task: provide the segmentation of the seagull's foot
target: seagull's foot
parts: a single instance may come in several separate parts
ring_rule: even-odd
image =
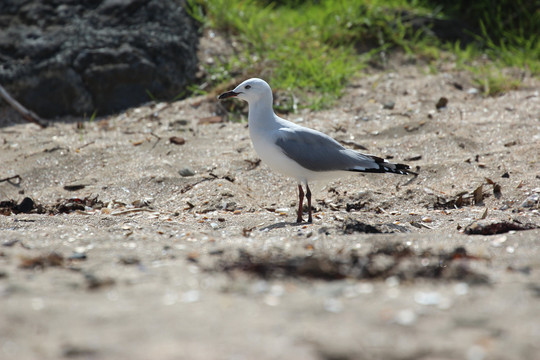
[[[296,222],[299,224],[304,222],[303,217],[299,216],[298,215]],[[310,215],[307,221],[307,223],[313,223],[312,215],[311,217]]]

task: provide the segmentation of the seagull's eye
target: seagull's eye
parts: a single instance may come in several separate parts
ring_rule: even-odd
[[[246,84],[245,89],[250,89],[251,87],[251,85],[247,85]]]

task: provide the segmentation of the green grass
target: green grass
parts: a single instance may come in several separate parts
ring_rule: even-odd
[[[540,75],[540,8],[534,5],[534,1],[512,0],[502,0],[493,3],[482,1],[472,3],[467,0],[439,0],[448,8],[448,13],[457,16],[464,16],[466,20],[477,25],[479,29],[474,42],[465,47],[455,44],[446,44],[446,49],[450,49],[457,57],[458,68],[469,70],[476,85],[488,96],[494,96],[520,87],[522,74],[526,73],[536,76]],[[513,71],[514,75],[509,75],[509,68],[519,71]]]
[[[269,80],[275,90],[293,92],[301,106],[317,109],[327,107],[341,96],[350,79],[361,74],[361,70],[369,64],[384,64],[389,51],[402,50],[408,57],[427,62],[434,69],[445,53],[452,53],[460,68],[470,70],[485,94],[492,95],[508,89],[503,84],[512,84],[512,88],[519,86],[500,71],[504,67],[520,67],[537,76],[540,72],[540,58],[539,32],[531,32],[539,21],[534,14],[527,17],[526,25],[518,23],[510,28],[506,28],[503,7],[493,10],[491,5],[476,6],[475,10],[480,12],[487,6],[495,15],[478,16],[478,32],[473,43],[463,47],[459,44],[441,44],[439,40],[420,30],[414,30],[411,19],[417,16],[437,17],[442,18],[466,9],[466,3],[447,1],[448,15],[436,3],[432,5],[428,0],[340,0],[336,1],[320,0],[271,1],[241,0],[189,0],[191,15],[203,25],[235,40],[237,44],[233,55],[206,66],[207,82],[210,89],[230,82],[256,76]],[[286,102],[282,111],[293,110],[294,101]],[[477,60],[483,56],[492,60],[488,66]]]

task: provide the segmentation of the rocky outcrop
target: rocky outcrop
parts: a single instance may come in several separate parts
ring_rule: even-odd
[[[197,68],[196,50],[198,41],[197,24],[186,12],[183,0],[1,0],[0,5],[0,82],[20,103],[44,117],[92,114],[95,110],[100,115],[113,113],[148,101],[153,98],[168,100],[184,92],[187,86],[193,82]]]

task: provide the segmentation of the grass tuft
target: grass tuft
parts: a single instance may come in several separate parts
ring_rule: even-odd
[[[512,27],[505,28],[505,7],[494,8],[486,1],[476,2],[473,10],[486,16],[476,16],[477,24],[471,24],[479,30],[471,42],[463,43],[459,39],[443,43],[431,29],[430,20],[442,20],[467,8],[464,1],[442,1],[442,7],[436,1],[420,0],[296,0],[292,1],[234,0],[188,0],[191,16],[202,23],[205,28],[215,30],[229,38],[235,44],[233,55],[218,59],[211,65],[206,65],[205,89],[215,88],[249,77],[257,76],[269,80],[276,91],[294,91],[295,101],[285,101],[282,111],[294,111],[297,106],[318,109],[330,106],[343,92],[350,79],[360,75],[362,69],[369,64],[381,64],[384,68],[388,51],[401,50],[409,57],[429,64],[433,68],[437,68],[436,64],[448,58],[443,52],[453,53],[458,66],[472,72],[477,83],[486,95],[494,95],[519,86],[519,80],[502,74],[502,67],[516,67],[537,75],[540,73],[540,57],[539,32],[531,32],[539,21],[534,15],[527,14],[525,26],[513,20]],[[502,4],[520,13],[524,12],[524,6],[517,0],[518,5],[507,5],[505,0]],[[490,66],[477,66],[482,56],[492,60]]]

